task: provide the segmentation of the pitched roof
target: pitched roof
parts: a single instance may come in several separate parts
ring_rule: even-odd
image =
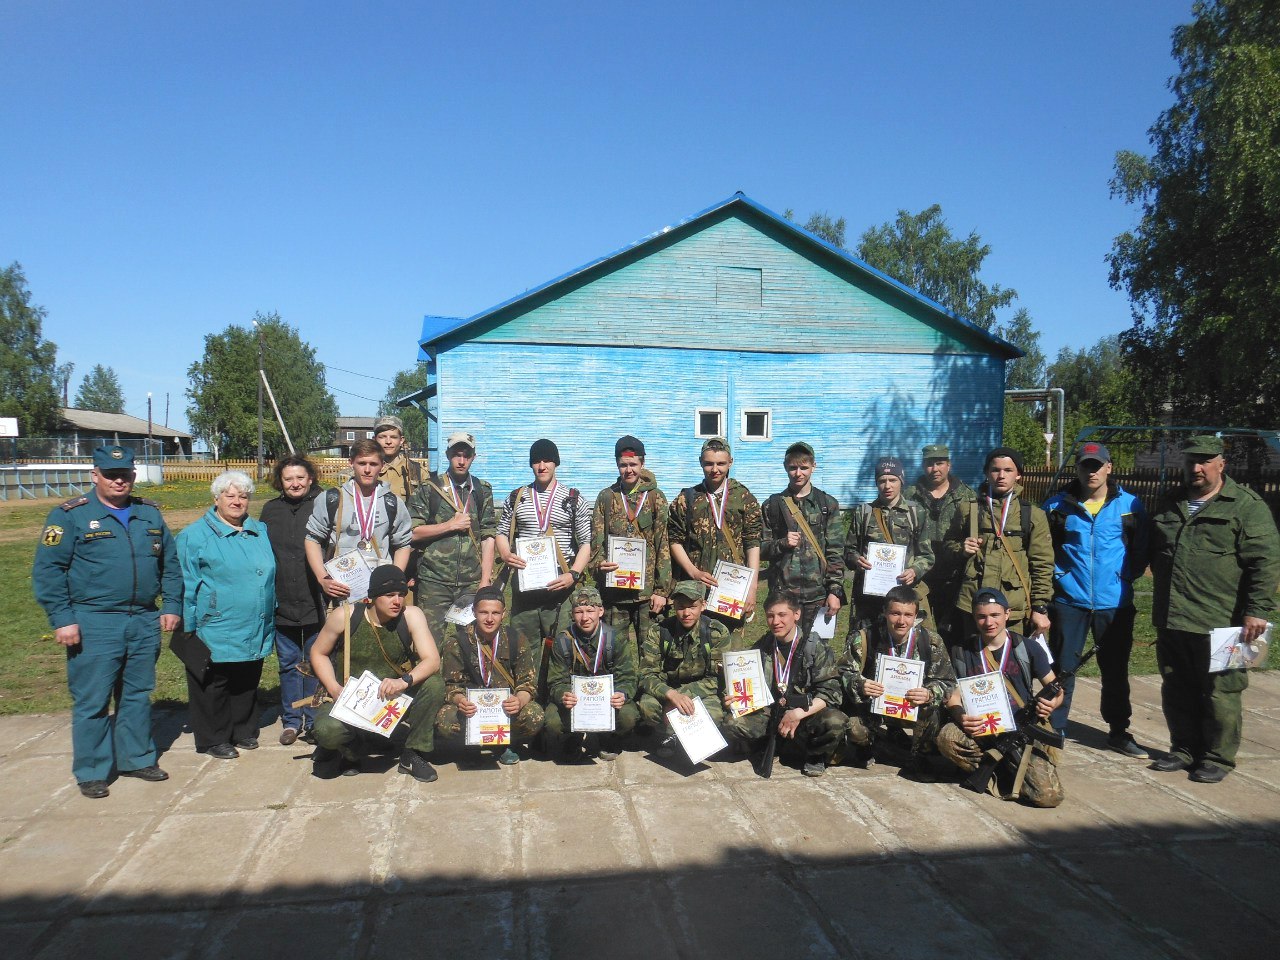
[[[105,434],[125,433],[146,436],[148,432],[148,422],[144,419],[125,414],[117,414],[71,408],[61,408],[62,419],[68,428]],[[164,437],[192,439],[190,434],[152,422],[149,433],[154,437]]]
[[[339,429],[352,428],[373,429],[378,417],[358,416],[340,416],[336,418],[335,427]]]
[[[425,316],[419,342],[420,346],[419,359],[426,359],[426,346],[458,334],[524,302],[556,293],[558,287],[570,289],[608,271],[620,257],[631,255],[677,231],[687,235],[697,232],[702,223],[733,209],[740,208],[766,218],[777,226],[789,232],[802,242],[842,261],[874,281],[910,298],[938,316],[944,325],[952,325],[966,335],[986,344],[991,350],[1007,359],[1014,359],[1024,355],[1020,349],[829,242],[797,225],[739,192],[728,198],[679,222],[662,228],[605,256],[596,259],[468,318],[456,318],[432,315]]]

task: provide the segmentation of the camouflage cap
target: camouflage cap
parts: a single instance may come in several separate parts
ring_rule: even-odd
[[[469,448],[474,452],[476,449],[476,443],[474,435],[464,430],[458,430],[450,434],[446,441],[446,452],[451,451],[456,447],[461,445]]]
[[[706,600],[706,586],[699,581],[691,580],[682,580],[676,584],[670,593],[669,599],[673,600],[678,597],[682,597],[698,601]]]
[[[716,436],[706,439],[701,447],[700,454],[708,451],[708,449],[721,450],[728,453],[732,456],[731,447],[728,441],[723,437]]]
[[[812,459],[816,458],[814,448],[806,442],[802,441],[797,441],[789,446],[786,450],[784,456],[784,462],[794,457],[802,456],[806,456]]]
[[[949,448],[946,444],[930,444],[924,446],[922,450],[922,458],[926,460],[951,460]]]
[[[1224,445],[1221,437],[1211,434],[1204,434],[1200,435],[1193,435],[1183,442],[1181,449],[1184,455],[1209,456],[1221,455],[1224,451]]]
[[[403,435],[404,431],[403,422],[399,417],[392,415],[385,415],[380,417],[375,421],[374,428],[374,436],[386,430],[395,429]]]
[[[112,470],[133,469],[135,456],[132,449],[118,445],[97,447],[93,454],[93,466],[99,470]]]
[[[575,588],[570,597],[570,610],[582,606],[603,606],[601,595],[598,589],[593,584],[584,584]]]

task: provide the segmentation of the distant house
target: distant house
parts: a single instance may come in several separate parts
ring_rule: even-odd
[[[53,448],[48,451],[49,456],[70,457],[89,457],[97,446],[120,445],[132,448],[139,459],[143,458],[149,450],[150,457],[191,457],[193,438],[190,434],[126,414],[116,414],[62,407],[60,427],[54,432]]]
[[[651,466],[669,497],[701,478],[696,458],[704,438],[723,434],[733,443],[734,474],[762,497],[786,485],[782,462],[786,446],[803,439],[817,448],[819,467],[814,480],[846,504],[873,497],[872,463],[883,454],[900,456],[913,477],[924,443],[948,442],[960,476],[975,479],[986,451],[1001,439],[1005,362],[1021,355],[1018,349],[740,194],[470,318],[425,317],[418,356],[428,364],[428,387],[400,402],[417,404],[427,411],[433,467],[441,466],[440,438],[462,428],[478,436],[477,474],[491,481],[498,495],[529,479],[526,454],[532,440],[547,436],[560,446],[563,477],[590,496],[616,478],[612,453],[617,436],[630,432],[645,441]]]
[[[352,444],[357,440],[366,439],[373,439],[376,417],[341,417],[336,418],[333,442],[329,449],[337,455],[349,459]]]

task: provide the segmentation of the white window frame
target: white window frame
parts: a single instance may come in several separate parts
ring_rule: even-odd
[[[741,416],[740,423],[739,440],[749,442],[766,442],[772,440],[772,413],[771,408],[756,408],[752,409],[743,409]],[[748,435],[747,431],[748,415],[763,415],[765,419],[765,433],[761,435]]]
[[[346,441],[355,441],[355,431],[350,430],[346,432]]]
[[[723,428],[725,423],[726,413],[725,408],[699,408],[695,410],[694,427],[694,434],[696,439],[708,439],[714,437],[724,436]],[[713,433],[705,433],[701,431],[701,420],[704,414],[715,414],[718,419],[719,429]]]
[[[366,431],[366,435],[365,439],[373,439],[376,437],[372,431]]]

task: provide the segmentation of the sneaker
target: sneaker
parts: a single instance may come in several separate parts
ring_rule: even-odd
[[[517,752],[509,746],[497,758],[497,762],[502,765],[514,765],[520,762],[520,758]]]
[[[157,765],[154,764],[147,767],[124,771],[126,770],[119,771],[121,776],[139,779],[150,782],[161,782],[169,779],[169,775]]]
[[[1150,769],[1160,772],[1174,772],[1186,769],[1193,765],[1193,760],[1179,753],[1171,753],[1150,764]]]
[[[617,760],[620,753],[611,747],[606,748],[602,747],[597,752],[596,756],[602,761],[613,761]]]
[[[1128,757],[1138,759],[1150,759],[1149,751],[1137,744],[1133,736],[1126,732],[1109,736],[1107,742],[1108,749]]]
[[[406,748],[401,757],[398,768],[400,773],[411,776],[420,782],[427,783],[435,781],[438,777],[437,772],[422,754],[411,748]]]
[[[1230,773],[1229,769],[1210,762],[1205,762],[1191,773],[1189,779],[1194,782],[1210,784],[1219,783]]]
[[[299,738],[300,732],[297,728],[291,727],[286,727],[281,733],[279,737],[279,744],[285,746],[289,746],[295,743]]]

